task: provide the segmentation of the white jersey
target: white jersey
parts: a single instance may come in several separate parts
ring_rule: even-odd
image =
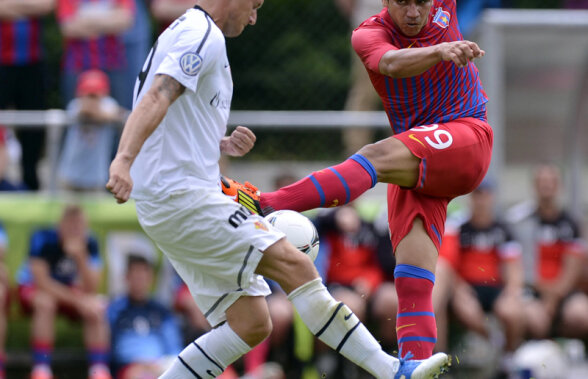
[[[170,107],[165,117],[150,137],[146,140],[131,169],[134,186],[131,196],[137,200],[161,198],[169,193],[203,187],[218,187],[219,175],[220,141],[225,134],[232,96],[233,84],[227,56],[224,36],[208,14],[199,7],[189,10],[168,27],[159,37],[151,51],[136,82],[134,108],[153,83],[155,74],[164,74],[172,77],[187,89]]]

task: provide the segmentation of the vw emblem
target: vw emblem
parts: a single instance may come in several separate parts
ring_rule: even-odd
[[[183,72],[187,75],[192,76],[196,76],[199,72],[201,68],[202,64],[202,58],[196,53],[189,52],[182,55],[180,59],[180,66]]]

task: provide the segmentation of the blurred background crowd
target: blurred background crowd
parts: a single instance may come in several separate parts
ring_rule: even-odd
[[[169,264],[139,230],[132,206],[115,206],[104,189],[108,168],[133,99],[134,82],[157,35],[194,3],[190,0],[0,0],[0,113],[20,109],[14,122],[0,122],[0,321],[0,378],[101,378],[140,379],[156,378],[162,367],[188,343],[210,327]],[[482,21],[489,9],[514,10],[514,34],[495,55],[502,55],[504,98],[491,98],[490,109],[502,101],[500,163],[476,191],[453,202],[437,270],[434,296],[439,338],[436,349],[454,354],[452,377],[491,378],[538,377],[587,378],[585,348],[588,337],[588,248],[584,223],[587,208],[587,158],[581,147],[588,145],[587,107],[588,88],[588,0],[458,0],[458,17],[465,38],[492,42]],[[381,107],[363,68],[350,51],[350,31],[381,8],[380,0],[267,0],[260,12],[258,24],[235,40],[226,40],[235,89],[232,104],[233,110],[300,111],[379,111]],[[385,190],[379,186],[350,206],[309,213],[321,235],[321,249],[316,264],[330,291],[366,323],[389,353],[396,350],[396,298],[393,280],[394,261],[386,227]],[[312,122],[301,129],[285,125],[256,129],[258,144],[244,159],[224,161],[224,171],[237,179],[250,180],[264,190],[281,187],[327,162],[340,160],[368,142],[389,134],[390,129],[363,125],[347,128],[314,128]],[[271,337],[223,374],[223,378],[368,378],[365,374],[324,347],[306,330],[279,287],[272,285],[274,292],[268,299],[274,327]],[[68,121],[58,139],[48,139],[50,125],[23,122],[27,112],[51,109],[62,109]],[[561,24],[578,22],[570,29],[554,27],[556,35],[544,36],[553,14],[564,9],[584,15],[582,20],[561,18]],[[545,9],[530,23],[524,15],[537,8]],[[482,78],[490,69],[489,56],[480,62]],[[56,148],[55,162],[47,153]]]

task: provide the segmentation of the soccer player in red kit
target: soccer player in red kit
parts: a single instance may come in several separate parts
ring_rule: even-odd
[[[457,21],[455,0],[383,0],[384,10],[363,22],[352,34],[352,45],[364,64],[373,85],[381,98],[393,131],[393,136],[365,146],[343,163],[313,173],[298,182],[273,192],[259,194],[248,182],[244,186],[223,177],[223,189],[226,194],[237,194],[236,200],[257,212],[285,209],[301,211],[319,207],[330,207],[348,203],[379,182],[389,183],[388,192],[389,229],[396,258],[395,280],[399,301],[397,324],[400,353],[403,358],[423,359],[431,356],[436,339],[436,327],[431,297],[435,277],[434,273],[449,201],[476,188],[486,174],[490,162],[493,136],[491,128],[486,121],[486,96],[473,60],[486,54],[476,43],[463,40]]]

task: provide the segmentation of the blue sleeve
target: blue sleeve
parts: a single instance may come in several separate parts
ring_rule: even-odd
[[[167,315],[163,321],[161,325],[161,334],[163,338],[164,344],[164,350],[167,355],[178,355],[182,351],[183,347],[183,340],[180,331],[179,322],[178,324],[177,320],[171,312],[167,312]]]
[[[8,242],[8,238],[4,228],[1,223],[0,226],[0,248],[7,248]]]
[[[330,254],[331,250],[330,245],[323,234],[320,239],[319,252],[316,259],[314,263],[317,270],[324,283],[326,283],[326,276],[330,258]]]
[[[36,231],[32,236],[30,241],[29,254],[30,257],[35,257],[39,258],[42,257],[42,251],[47,239],[46,238],[45,233],[42,231]]]
[[[92,267],[97,270],[102,268],[102,261],[100,256],[98,243],[96,239],[93,237],[89,237],[88,240],[89,259]]]

